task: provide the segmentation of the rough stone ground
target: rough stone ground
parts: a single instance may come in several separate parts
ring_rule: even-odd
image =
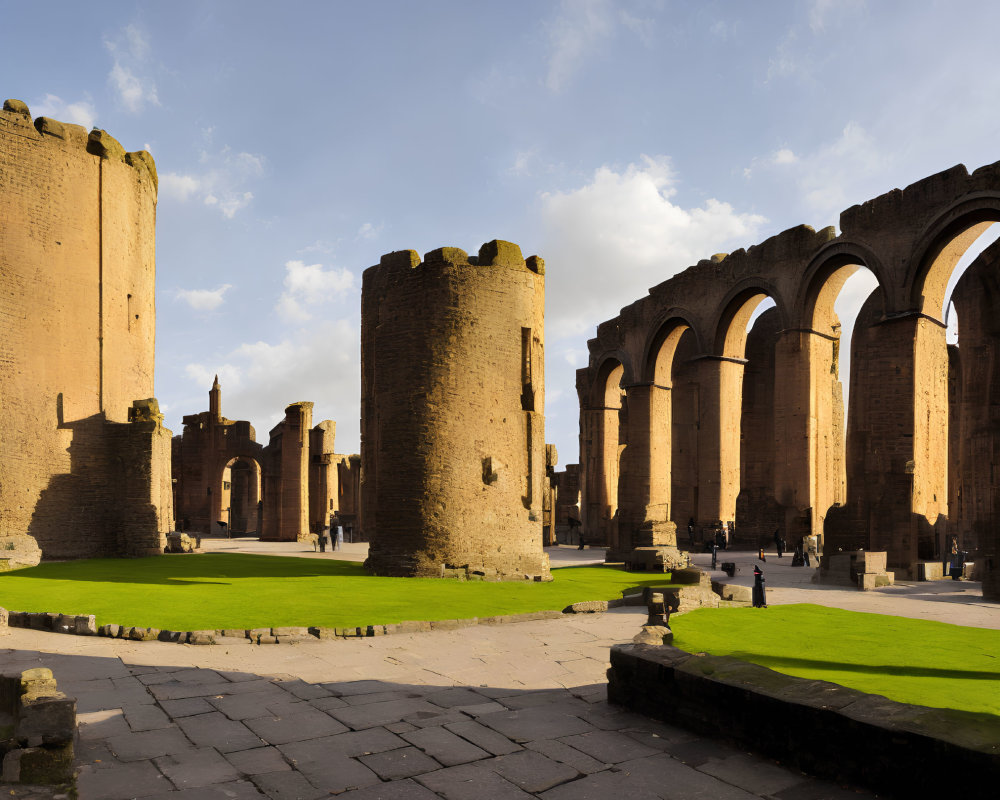
[[[271,646],[240,645],[197,646],[75,637],[13,628],[1,641],[0,663],[5,668],[45,665],[53,669],[62,689],[79,699],[78,785],[81,799],[162,798],[306,800],[336,794],[357,800],[448,800],[539,797],[555,800],[678,798],[779,798],[783,800],[864,797],[872,794],[813,779],[754,755],[606,704],[604,679],[610,645],[630,640],[645,618],[641,610],[627,608],[554,620],[358,640]],[[800,601],[800,595],[831,605],[882,604],[889,596],[898,613],[933,605],[954,621],[1000,627],[1000,606],[975,601],[977,584],[916,585],[941,591],[926,597],[909,597],[901,586],[870,594],[837,589],[777,588],[783,567],[769,563],[769,602]],[[595,557],[600,551],[562,551],[565,558]],[[53,797],[3,786],[16,797]],[[795,569],[786,580],[795,583],[803,571]]]

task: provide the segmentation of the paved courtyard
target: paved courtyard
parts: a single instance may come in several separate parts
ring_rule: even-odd
[[[798,800],[873,796],[865,792],[813,779],[768,760],[609,705],[604,696],[609,646],[630,640],[646,617],[640,609],[622,608],[603,614],[368,639],[257,646],[251,644],[200,646],[76,637],[13,628],[0,642],[0,665],[7,669],[44,665],[53,669],[61,689],[78,698],[80,737],[77,753],[80,797],[84,800],[131,798],[266,798],[286,800],[339,796],[361,800],[448,800],[539,797],[560,800],[675,798],[776,798]],[[769,604],[807,601],[1000,628],[1000,605],[983,603],[977,584],[945,582],[894,587],[872,593],[812,587],[803,581],[806,571],[768,562]],[[552,561],[601,558],[602,552],[558,549]]]

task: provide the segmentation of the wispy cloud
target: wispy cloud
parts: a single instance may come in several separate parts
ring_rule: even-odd
[[[109,73],[109,81],[116,93],[119,101],[125,109],[133,113],[141,112],[148,105],[160,105],[156,86],[152,78],[146,74],[150,55],[150,45],[143,31],[136,24],[129,24],[119,31],[116,36],[104,40],[105,47],[113,58],[113,65]]]
[[[764,157],[755,157],[743,173],[747,179],[767,179],[792,186],[784,192],[797,198],[796,204],[812,213],[812,224],[822,226],[836,220],[843,209],[878,192],[890,175],[897,160],[896,154],[888,150],[858,122],[850,121],[844,125],[836,138],[822,143],[810,152],[797,153],[786,147]]]
[[[229,147],[224,147],[220,152],[212,153],[203,150],[199,159],[204,168],[200,171],[183,173],[165,172],[160,175],[160,194],[181,203],[196,198],[206,205],[217,209],[226,217],[231,219],[254,199],[254,193],[247,188],[265,173],[265,161],[263,156],[245,152],[233,153]]]
[[[223,303],[225,293],[232,288],[232,284],[224,284],[213,290],[202,289],[188,290],[180,289],[175,291],[175,298],[186,303],[193,309],[197,311],[213,311]]]
[[[755,170],[766,167],[796,164],[799,160],[798,156],[789,148],[781,148],[770,155],[765,157],[754,157],[751,162],[750,166],[744,168],[743,173],[744,177],[751,178]]]
[[[355,286],[355,276],[346,268],[325,270],[321,264],[306,265],[302,260],[292,260],[285,263],[286,274],[284,281],[284,291],[278,301],[276,309],[280,317],[288,321],[301,321],[311,319],[312,315],[308,308],[326,303],[338,296],[353,290]]]
[[[98,117],[96,109],[89,99],[67,102],[55,94],[46,94],[43,99],[28,104],[33,116],[46,116],[64,122],[80,125],[88,129],[92,128]]]
[[[361,225],[357,232],[356,237],[357,240],[373,240],[377,238],[383,230],[384,224],[380,223],[376,225],[370,222],[366,222]]]

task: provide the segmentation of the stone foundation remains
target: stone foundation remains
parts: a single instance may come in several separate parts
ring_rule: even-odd
[[[8,99],[0,113],[0,316],[3,332],[0,342],[0,427],[0,565],[21,566],[45,559],[146,555],[163,552],[165,533],[173,528],[169,454],[170,432],[164,428],[153,395],[156,171],[152,157],[145,151],[127,153],[109,134],[41,117],[33,121],[25,103]]]
[[[535,255],[525,260],[516,244],[492,240],[473,257],[454,247],[427,252],[422,263],[414,251],[391,252],[364,273],[362,296],[362,503],[364,532],[371,543],[366,565],[373,574],[501,580],[549,580],[548,559],[542,548],[542,497],[546,463],[543,425],[544,371],[544,262]]]

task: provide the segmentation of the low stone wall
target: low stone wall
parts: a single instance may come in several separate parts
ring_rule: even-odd
[[[177,631],[114,624],[96,625],[94,615],[68,615],[50,612],[9,612],[9,626],[77,635],[99,636],[137,641],[161,641],[195,645],[220,644],[287,644],[336,639],[348,639],[439,630],[450,630],[480,625],[489,625],[562,618],[563,612],[551,610],[489,617],[425,621],[405,621],[394,624],[367,625],[354,627],[287,626],[247,629],[228,629]],[[0,629],[7,626],[1,623],[8,613],[0,607]],[[621,601],[609,601],[613,606]]]
[[[995,798],[1000,784],[1000,720],[991,716],[909,705],[826,682],[792,677],[729,657],[690,654],[673,647],[632,644],[612,647],[608,689],[609,701],[662,720],[725,739],[817,776],[862,785],[889,796],[929,797],[936,793],[949,797],[958,791],[963,798]]]
[[[76,700],[58,691],[51,671],[45,668],[35,668],[13,673],[0,673],[0,756],[2,760],[1,780],[6,783],[39,784],[59,784],[73,782],[74,741],[76,730]]]

